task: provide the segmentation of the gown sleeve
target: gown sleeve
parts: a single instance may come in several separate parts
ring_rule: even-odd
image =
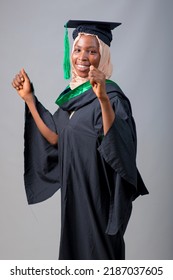
[[[60,187],[58,172],[58,150],[57,146],[54,146],[47,142],[47,140],[42,136],[37,127],[27,106],[25,108],[25,119],[24,142],[24,180],[27,199],[29,204],[37,203],[45,200],[52,196]],[[40,102],[39,102],[35,96],[35,101],[37,109],[41,117],[46,124],[51,129],[55,132],[56,130],[54,122],[53,117],[50,112],[46,110]]]
[[[132,206],[132,202],[136,197],[149,193],[145,186],[138,170],[136,166],[136,148],[137,144],[136,135],[136,129],[134,120],[131,111],[131,107],[129,101],[121,99],[117,97],[112,103],[115,113],[115,119],[111,127],[107,133],[103,138],[98,150],[100,154],[106,163],[110,166],[113,171],[113,176],[114,178],[113,183],[110,187],[110,197],[109,218],[106,231],[107,234],[114,235],[120,230],[124,233],[131,213]]]

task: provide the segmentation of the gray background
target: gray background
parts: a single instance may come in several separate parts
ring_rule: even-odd
[[[126,245],[126,259],[173,259],[173,233],[172,202],[173,198],[172,183],[173,179],[172,124],[172,108],[173,96],[172,91],[173,69],[173,21],[172,17],[173,9],[173,0],[86,0],[61,1],[21,0],[0,0],[0,6],[0,129],[1,133],[0,160],[0,259],[58,259],[58,254],[60,223],[60,192],[56,193],[52,198],[42,203],[32,206],[27,205],[23,182],[23,144],[24,104],[10,85],[13,77],[23,66],[28,73],[35,86],[36,94],[43,104],[53,113],[56,109],[55,100],[67,84],[63,77],[62,67],[63,47],[63,25],[69,19],[88,19],[118,21],[124,23],[114,31],[114,40],[111,47],[112,57],[114,68],[112,79],[116,81],[131,100],[138,133],[138,150],[137,161],[144,180],[150,192],[150,196],[140,197],[134,204],[134,211],[125,235]]]

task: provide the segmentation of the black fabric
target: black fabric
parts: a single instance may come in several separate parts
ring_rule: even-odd
[[[40,141],[44,142],[46,153],[42,150],[42,154],[50,170],[50,161],[46,161],[47,153],[47,149],[53,152],[53,163],[51,160],[51,168],[53,176],[53,188],[52,190],[50,178],[44,180],[45,172],[43,168],[43,181],[46,181],[47,190],[45,192],[45,185],[35,173],[31,163],[31,156],[29,159],[30,174],[29,179],[26,172],[25,181],[27,188],[27,196],[29,193],[28,188],[31,188],[32,198],[32,203],[40,201],[52,195],[53,192],[61,185],[61,234],[59,259],[124,259],[125,255],[125,249],[123,237],[125,231],[131,214],[132,206],[132,201],[139,195],[147,194],[148,192],[136,167],[136,131],[135,124],[132,114],[130,102],[117,85],[107,84],[106,87],[112,106],[116,113],[115,121],[107,134],[103,136],[102,120],[100,106],[99,102],[91,89],[80,96],[70,100],[55,112],[53,116],[46,110],[42,108],[45,119],[49,119],[49,124],[53,125],[59,136],[58,149],[51,146],[30,130],[30,135],[25,133],[25,141],[30,143],[24,146],[28,148],[32,145],[31,137],[35,138],[35,148],[36,158],[40,158],[40,165],[42,166],[42,157],[36,145],[40,146]],[[69,112],[76,111],[70,119]],[[42,106],[36,101],[38,107]],[[27,163],[28,158],[24,159]],[[39,190],[43,188],[43,192]],[[25,150],[25,155],[28,155]],[[35,186],[31,184],[34,182]]]
[[[85,26],[80,26],[73,31],[73,39],[75,39],[78,35],[80,33],[86,33],[96,35],[98,36],[100,40],[101,40],[106,44],[109,46],[110,46],[112,39],[112,32],[110,30],[106,29],[101,29],[97,27],[93,26],[89,26],[87,25]]]
[[[78,33],[87,33],[97,35],[103,42],[109,46],[110,46],[112,39],[112,34],[111,30],[112,30],[121,24],[122,23],[112,22],[95,21],[77,20],[69,20],[65,26],[69,28],[75,28],[75,30],[73,32],[73,39],[75,39],[78,35]]]
[[[29,111],[27,105],[25,108],[25,130],[24,137],[25,141],[24,156],[24,176],[25,186],[27,197],[28,203],[32,204],[40,202],[50,197],[60,188],[58,170],[58,151],[57,147],[49,144],[42,136],[38,130]],[[35,98],[36,103],[38,111],[40,115],[46,124],[54,131],[56,131],[55,125],[52,117],[50,113],[42,106],[40,102]]]

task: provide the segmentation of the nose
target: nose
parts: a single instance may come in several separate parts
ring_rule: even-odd
[[[87,58],[87,53],[85,51],[81,51],[78,56],[78,59],[83,60],[87,60],[88,56]]]

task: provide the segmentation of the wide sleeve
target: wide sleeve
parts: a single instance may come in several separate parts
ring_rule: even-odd
[[[29,204],[37,203],[45,200],[52,196],[60,187],[59,179],[58,164],[58,150],[57,146],[54,146],[47,142],[47,141],[41,134],[37,128],[35,123],[29,110],[27,106],[25,108],[25,120],[24,143],[24,177],[25,187],[27,199]],[[56,131],[54,122],[53,117],[50,112],[46,110],[40,102],[39,102],[35,96],[36,107],[41,117],[48,127],[54,131]]]
[[[113,183],[110,187],[110,203],[109,218],[106,233],[111,234],[115,234],[121,229],[124,233],[131,213],[132,202],[136,197],[140,195],[147,194],[148,192],[138,171],[136,164],[136,150],[137,148],[136,131],[135,123],[132,115],[131,108],[129,101],[121,99],[117,97],[112,103],[115,113],[115,119],[111,127],[107,133],[103,138],[98,150],[105,162],[107,164],[111,167],[114,179]]]
[[[106,135],[104,136],[101,144],[98,149],[102,156],[105,160],[117,173],[131,184],[136,186],[137,179],[136,176],[136,166],[135,162],[136,154],[136,146],[132,137],[131,129],[130,128],[127,121],[122,119],[117,115],[116,114],[116,119]]]

